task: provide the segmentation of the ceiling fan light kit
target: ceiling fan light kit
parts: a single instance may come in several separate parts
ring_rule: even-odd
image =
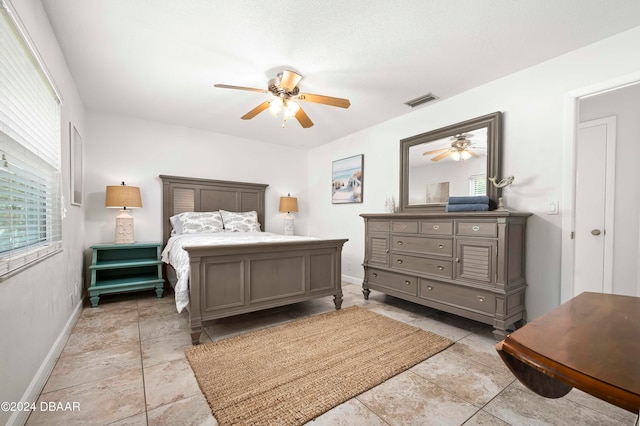
[[[298,103],[294,99],[302,101],[317,103],[344,108],[348,108],[351,105],[349,99],[338,98],[320,95],[301,93],[298,84],[302,79],[301,75],[289,70],[284,70],[268,82],[268,90],[222,84],[215,84],[214,87],[238,90],[252,91],[262,93],[271,93],[275,98],[266,101],[256,107],[241,117],[244,120],[249,120],[253,118],[261,112],[268,108],[276,118],[282,110],[283,118],[282,128],[288,119],[295,117],[303,128],[309,128],[314,124]]]
[[[466,134],[461,134],[455,135],[454,139],[451,143],[451,148],[444,148],[436,150],[424,152],[423,155],[440,154],[430,159],[435,162],[436,162],[447,157],[449,157],[455,161],[466,160],[472,157],[478,157],[478,154],[471,150],[472,144],[469,139],[472,135],[468,133]]]

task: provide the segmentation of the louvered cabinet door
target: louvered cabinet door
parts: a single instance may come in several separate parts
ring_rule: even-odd
[[[366,238],[366,264],[373,266],[378,266],[389,267],[389,235],[385,234],[369,233]]]
[[[469,238],[458,238],[456,241],[455,268],[456,274],[455,279],[468,281],[485,284],[495,284],[497,263],[497,241],[493,239]]]

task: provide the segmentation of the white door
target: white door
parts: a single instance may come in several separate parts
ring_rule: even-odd
[[[613,222],[614,206],[613,197],[615,186],[614,178],[615,166],[615,137],[616,117],[606,118],[580,123],[578,127],[576,149],[575,204],[573,294],[575,296],[585,291],[611,293],[613,285]]]

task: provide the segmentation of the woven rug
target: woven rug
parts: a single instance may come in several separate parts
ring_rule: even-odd
[[[187,348],[185,352],[199,385],[220,425],[258,424],[301,425],[334,407],[364,392],[450,346],[453,342],[443,337],[358,307],[350,307],[210,343]]]

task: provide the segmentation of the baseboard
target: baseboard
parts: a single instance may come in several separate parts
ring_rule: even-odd
[[[54,343],[28,387],[20,400],[22,402],[36,403],[59,357],[63,350],[65,345],[82,310],[83,300],[81,299],[74,308],[72,314]],[[15,411],[9,419],[7,425],[24,425],[28,418],[30,412],[26,411]]]
[[[341,277],[342,281],[352,284],[360,285],[362,282],[362,278],[359,278],[346,275],[343,274]]]

